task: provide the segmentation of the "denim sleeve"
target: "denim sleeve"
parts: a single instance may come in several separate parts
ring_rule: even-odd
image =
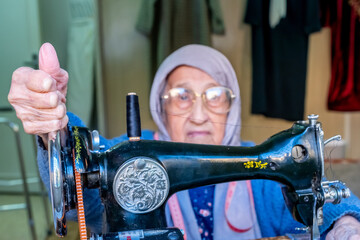
[[[295,228],[304,226],[293,219],[293,218],[285,203],[281,190],[282,185],[274,181],[266,180],[253,180],[252,183],[255,205],[256,211],[262,234],[262,237],[267,237],[280,236],[289,233],[299,233]],[[335,221],[336,221],[341,217],[345,215],[350,215],[356,218],[360,221],[360,201],[353,193],[350,198],[343,199],[340,204],[335,205],[327,202],[323,207],[324,222],[320,227],[321,239],[324,239],[327,233],[331,228]]]

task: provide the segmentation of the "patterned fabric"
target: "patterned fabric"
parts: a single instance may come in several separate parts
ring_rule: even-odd
[[[211,185],[207,186],[191,189],[189,191],[190,198],[198,225],[202,240],[213,240],[213,227],[214,229],[213,220],[213,211],[214,193],[215,185]]]

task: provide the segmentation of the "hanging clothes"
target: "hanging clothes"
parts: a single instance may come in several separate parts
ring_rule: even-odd
[[[345,111],[360,111],[360,44],[360,18],[357,14],[358,10],[357,5],[353,3],[351,8],[348,1],[336,0],[321,1],[322,22],[324,26],[329,26],[331,29],[331,54],[332,58],[331,69],[331,80],[329,88],[328,101],[328,110]]]
[[[281,19],[286,17],[286,9],[287,11],[286,2],[287,4],[286,0],[270,0],[269,19],[269,24],[271,28],[273,28],[277,26]]]
[[[218,0],[169,0],[165,1],[157,0],[143,0],[140,9],[136,25],[137,30],[149,36],[151,40],[152,58],[152,69],[154,73],[163,60],[171,53],[182,46],[194,43],[211,46],[211,33],[220,34],[224,34],[225,30],[220,4]]]
[[[286,3],[286,13],[279,15],[286,17],[276,18],[280,21],[273,27],[270,26],[269,20],[274,18],[269,16],[270,8],[270,0],[248,0],[245,18],[246,23],[251,24],[252,30],[252,72],[253,76],[252,101],[252,113],[257,114],[262,114],[268,117],[279,118],[294,121],[303,119],[304,111],[307,62],[308,40],[309,34],[321,30],[319,8],[319,2],[312,0],[288,0]],[[276,7],[281,10],[282,6]]]
[[[78,114],[87,126],[91,125],[92,116],[94,105],[94,87],[95,83],[94,79],[95,63],[94,57],[95,51],[95,11],[94,0],[72,0],[69,2],[71,17],[69,29],[68,54],[68,68],[69,78],[67,98],[67,110]]]
[[[349,0],[349,3],[355,11],[360,18],[360,0]]]

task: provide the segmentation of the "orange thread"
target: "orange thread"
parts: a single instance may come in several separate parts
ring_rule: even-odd
[[[74,172],[75,178],[75,182],[77,199],[77,203],[78,221],[79,226],[80,238],[82,240],[87,240],[87,236],[86,225],[84,207],[83,200],[83,196],[81,178],[80,174],[77,170],[75,165],[75,161],[73,161]],[[75,155],[75,153],[73,149],[73,158]]]

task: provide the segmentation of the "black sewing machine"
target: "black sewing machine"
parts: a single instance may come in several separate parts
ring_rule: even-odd
[[[284,184],[283,193],[286,204],[294,219],[308,227],[312,239],[320,239],[319,226],[322,222],[322,206],[328,202],[336,204],[350,195],[350,190],[339,181],[324,181],[324,146],[327,142],[341,138],[337,136],[325,141],[323,139],[323,131],[316,115],[310,115],[307,121],[297,121],[292,127],[273,136],[263,143],[253,147],[233,147],[140,140],[141,133],[138,100],[136,95],[130,94],[127,98],[128,113],[127,122],[129,140],[121,143],[106,151],[101,151],[99,135],[96,131],[90,132],[87,128],[73,127],[71,136],[67,138],[66,143],[61,144],[59,134],[55,141],[49,141],[50,182],[55,230],[60,237],[66,235],[66,224],[65,213],[72,209],[78,208],[80,235],[82,239],[87,239],[82,196],[82,188],[98,188],[105,211],[103,222],[104,226],[102,234],[91,234],[90,239],[106,239],[183,240],[183,233],[177,228],[167,228],[165,216],[165,205],[168,198],[178,191],[210,184],[249,179],[270,179]]]

